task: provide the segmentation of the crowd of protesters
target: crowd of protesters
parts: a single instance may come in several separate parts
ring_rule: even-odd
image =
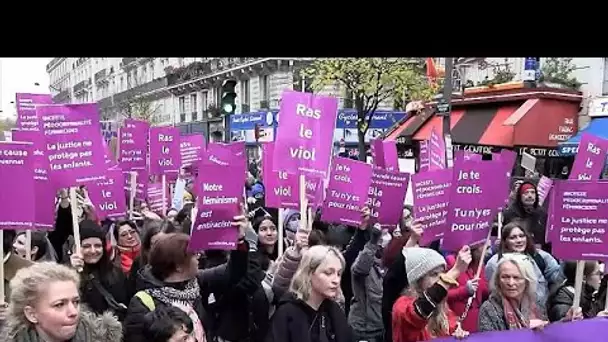
[[[586,262],[580,306],[574,309],[576,261],[555,260],[544,240],[547,213],[539,203],[535,182],[528,180],[514,183],[509,203],[493,239],[484,244],[464,247],[455,253],[443,252],[439,240],[426,247],[418,246],[422,235],[421,223],[412,218],[413,207],[405,205],[400,223],[390,231],[369,223],[369,209],[362,210],[362,224],[358,227],[333,225],[323,222],[319,210],[306,220],[312,224],[302,226],[299,211],[285,210],[279,227],[278,210],[264,207],[264,186],[259,175],[250,173],[246,180],[247,199],[242,215],[235,217],[233,224],[239,231],[237,248],[229,252],[215,250],[193,253],[188,250],[192,221],[191,214],[196,195],[190,186],[185,192],[183,209],[170,209],[165,218],[151,212],[144,203],[138,204],[137,220],[97,220],[91,206],[84,200],[79,224],[80,246],[74,245],[71,204],[65,191],[59,194],[55,228],[50,233],[32,231],[28,249],[25,232],[3,231],[5,305],[0,308],[1,340],[20,342],[86,342],[90,341],[167,342],[172,341],[223,342],[335,342],[368,341],[414,342],[449,336],[466,339],[470,333],[519,329],[541,329],[550,323],[605,316],[607,279],[601,262]],[[284,241],[279,241],[279,230],[283,230]],[[279,244],[286,250],[279,256]]]

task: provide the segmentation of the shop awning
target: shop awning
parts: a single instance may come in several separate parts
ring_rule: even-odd
[[[583,133],[588,133],[608,140],[608,117],[601,117],[592,119],[589,125],[584,129],[580,131],[575,135],[566,141],[559,144],[559,154],[564,156],[568,156],[577,154],[580,141]]]
[[[383,140],[390,141],[398,141],[398,137],[403,137],[407,139],[411,139],[414,134],[433,116],[433,112],[429,110],[424,110],[415,115],[410,116],[396,128],[386,136]]]
[[[571,137],[577,130],[577,119],[579,108],[577,102],[546,98],[534,98],[525,100],[513,100],[500,102],[463,104],[455,103],[451,115],[451,126],[452,140],[454,144],[478,145],[513,148],[517,146],[551,148],[556,148],[559,142],[564,141]],[[398,140],[401,136],[406,139],[418,141],[428,139],[433,128],[438,132],[442,132],[442,118],[437,116],[422,116],[418,115],[409,119],[389,135],[389,139]]]

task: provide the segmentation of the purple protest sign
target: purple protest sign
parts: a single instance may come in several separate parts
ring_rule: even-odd
[[[603,139],[587,133],[583,133],[579,145],[579,149],[577,154],[570,174],[569,179],[574,180],[594,180],[599,178],[603,169],[608,151],[608,140]]]
[[[399,171],[399,167],[397,147],[395,141],[383,141],[383,149],[385,168],[390,171]]]
[[[215,164],[223,166],[230,166],[236,168],[240,173],[239,179],[245,179],[247,168],[244,152],[241,152],[238,145],[216,144],[209,144],[207,147],[207,151],[203,153],[203,157],[199,165],[204,165]]]
[[[0,142],[0,182],[0,206],[3,208],[0,211],[0,229],[33,229],[35,222],[35,210],[36,196],[34,182],[34,175],[33,146],[30,142]]]
[[[121,169],[114,169],[106,171],[105,178],[106,179],[87,185],[87,189],[90,200],[95,206],[98,219],[123,217],[126,216],[126,204],[123,195],[123,191],[124,177]]]
[[[262,161],[262,171],[265,189],[265,206],[272,208],[291,208],[295,209],[299,208],[299,192],[298,179],[297,175],[290,175],[283,171],[273,171],[274,142],[267,142],[262,145],[263,158]]]
[[[196,167],[202,159],[202,152],[205,148],[205,139],[203,135],[191,135],[187,136],[180,136],[180,146],[181,162],[183,166],[189,166],[191,165]]]
[[[429,147],[428,141],[420,141],[419,144],[420,149],[419,160],[419,168],[418,172],[421,172],[428,171],[430,166]]]
[[[369,188],[371,184],[372,169],[371,165],[358,161],[347,158],[342,158],[338,157],[333,159],[329,183],[326,191],[327,195],[324,202],[322,213],[322,218],[325,222],[358,226],[361,224],[361,210],[365,205],[367,200]]]
[[[53,104],[52,97],[50,94],[40,94],[20,93],[16,93],[17,127],[22,130],[31,131],[39,130],[39,122],[36,110],[36,105],[44,105]]]
[[[37,106],[36,110],[40,122],[39,126],[45,136],[45,148],[44,152],[49,162],[49,177],[56,187],[70,187],[80,183],[91,182],[99,180],[105,176],[106,166],[99,120],[99,112],[96,104],[67,104],[65,105],[53,105]]]
[[[163,209],[167,211],[170,207],[170,195],[168,187],[165,188],[165,203],[163,207],[163,190],[161,182],[148,184],[147,191],[147,202],[150,210],[159,215],[164,215]]]
[[[465,245],[471,245],[484,242],[492,225],[493,221],[509,192],[508,178],[498,176],[507,172],[503,163],[456,160],[454,167],[447,220],[449,227],[445,231],[441,247],[448,251],[456,251]]]
[[[371,218],[382,226],[382,228],[394,229],[401,219],[403,214],[403,206],[408,186],[410,175],[406,173],[401,173],[393,171],[382,170],[377,168],[373,170],[366,204],[371,210]]]
[[[446,168],[446,160],[445,141],[440,135],[436,133],[434,127],[431,132],[430,138],[428,143],[429,145],[429,164],[430,162],[429,170],[443,169]]]
[[[145,201],[147,197],[149,180],[149,176],[146,170],[142,169],[143,170],[135,170],[131,171],[137,174],[136,178],[135,199],[142,201]],[[124,189],[126,198],[130,198],[131,181],[131,177],[130,172],[123,172],[124,185],[123,188]]]
[[[448,226],[447,219],[450,190],[453,174],[453,168],[418,173],[412,176],[412,190],[414,198],[414,217],[422,222],[423,234],[420,243],[421,246],[427,246],[434,241],[441,239]]]
[[[539,206],[542,206],[552,188],[553,184],[553,180],[545,176],[542,176],[539,181],[537,185],[537,189],[539,198]]]
[[[457,159],[461,159],[467,161],[469,160],[474,161],[482,161],[482,155],[476,153],[472,153],[462,150],[458,150],[454,152],[454,158]]]
[[[306,198],[308,202],[308,206],[310,206],[314,211],[323,204],[324,186],[324,181],[319,177],[309,176],[305,178],[305,186]]]
[[[243,176],[238,169],[219,165],[207,164],[201,164],[196,186],[199,190],[197,200],[197,211],[191,234],[189,249],[193,251],[212,249],[228,250],[235,249],[238,236],[238,229],[232,226],[233,217],[240,215],[240,204],[243,194],[243,182],[235,181]]]
[[[608,234],[607,230],[608,222],[608,202],[605,197],[608,192],[608,182],[594,181],[588,181],[560,180],[555,182],[553,192],[555,190],[554,203],[551,207],[550,217],[554,236],[552,240],[553,246],[552,254],[558,258],[566,260],[596,260],[608,258]]]
[[[13,141],[26,142],[32,143],[32,154],[34,170],[34,187],[36,196],[35,207],[35,228],[41,230],[48,230],[54,228],[55,220],[55,207],[56,189],[53,184],[49,181],[48,174],[48,161],[44,154],[44,137],[40,131],[33,131],[13,130]]]
[[[331,156],[331,147],[333,143],[333,136],[336,124],[338,101],[335,97],[317,96],[310,93],[290,91],[285,91],[282,95],[280,106],[281,122],[277,130],[274,160],[282,160],[274,165],[275,171],[279,171],[278,167],[287,173],[298,174],[303,173],[307,175],[327,177]]]
[[[379,167],[383,169],[385,168],[384,149],[384,145],[382,143],[382,139],[373,139],[370,143],[370,149],[373,165]]]
[[[180,143],[180,136],[179,129],[172,127],[151,127],[149,131],[149,137],[150,158],[149,171],[150,175],[161,175],[170,172],[178,172],[181,166]]]
[[[125,171],[137,170],[146,168],[147,160],[147,154],[148,134],[150,126],[147,122],[130,119],[125,119],[122,127],[119,128],[119,132],[118,153],[119,157],[118,162],[122,170]]]

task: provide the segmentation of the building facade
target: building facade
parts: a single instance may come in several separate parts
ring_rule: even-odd
[[[131,115],[129,104],[145,104],[145,109],[156,123],[177,125],[186,133],[202,132],[212,140],[225,140],[226,121],[218,115],[222,83],[229,78],[237,80],[236,114],[258,113],[265,111],[277,111],[281,94],[285,89],[311,89],[299,76],[299,70],[311,62],[314,58],[263,58],[259,57],[241,58],[226,58],[203,57],[199,58],[55,58],[47,66],[52,94],[56,103],[73,103],[98,102],[103,121],[118,121]],[[315,92],[339,98],[339,109],[352,108],[352,101],[345,100],[346,90],[337,83]],[[378,111],[393,111],[393,99],[387,99],[378,106]]]

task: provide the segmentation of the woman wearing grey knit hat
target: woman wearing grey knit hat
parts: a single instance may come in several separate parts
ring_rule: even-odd
[[[453,336],[457,338],[463,338],[468,336],[468,332],[462,330],[457,323],[457,318],[454,313],[450,311],[446,303],[448,290],[459,285],[457,280],[461,273],[465,272],[472,259],[470,248],[466,246],[459,251],[453,268],[445,273],[446,263],[442,255],[431,249],[418,247],[404,248],[403,251],[409,286],[393,306],[392,317],[392,326],[393,342],[406,342],[425,341],[438,337]]]

